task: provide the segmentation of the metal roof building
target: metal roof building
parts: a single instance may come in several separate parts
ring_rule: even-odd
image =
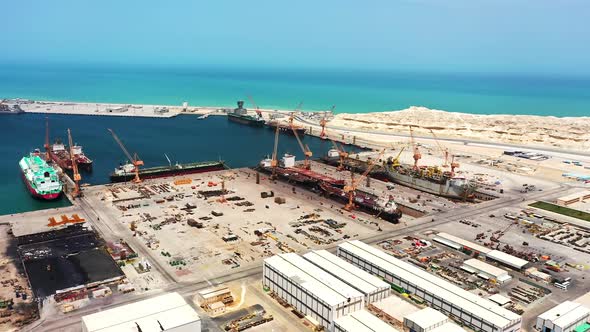
[[[333,254],[325,250],[317,250],[303,255],[303,257],[328,273],[364,294],[366,304],[381,300],[390,295],[391,288],[389,284],[378,278],[345,261]]]
[[[300,312],[316,321],[329,331],[334,331],[334,320],[347,314],[360,310],[364,307],[364,298],[363,294],[318,267],[295,253],[288,253],[273,256],[264,260],[263,269],[263,285],[267,287],[279,297],[291,305]]]
[[[465,332],[465,330],[449,320],[449,318],[437,310],[428,307],[404,317],[404,324],[411,332]]]
[[[511,277],[506,271],[484,262],[478,259],[473,258],[468,260],[464,262],[461,268],[471,273],[475,273],[479,276],[485,279],[492,279],[496,281],[501,284],[511,279]]]
[[[143,332],[159,332],[163,331],[178,332],[197,332],[201,331],[201,322],[199,317],[193,308],[186,302],[182,296],[177,293],[171,293],[159,296],[88,315],[82,317],[83,329],[84,332],[136,332],[140,330]]]
[[[408,292],[422,298],[433,308],[438,310],[447,315],[451,315],[460,319],[462,323],[476,330],[495,332],[510,332],[519,331],[521,324],[520,316],[489,301],[463,289],[445,280],[435,276],[413,265],[398,259],[378,249],[356,240],[343,243],[338,246],[338,256],[365,270],[384,278],[384,280],[404,289]]]
[[[452,247],[456,249],[460,249],[464,247],[480,253],[485,256],[488,253],[492,251],[492,249],[488,248],[472,242],[463,239],[444,232],[439,232],[434,239],[434,241],[445,244]],[[441,241],[441,239],[445,240],[447,241]],[[444,243],[449,242],[450,244]],[[456,247],[461,246],[458,248]]]
[[[556,306],[537,317],[536,328],[541,331],[567,332],[571,331],[587,322],[590,314],[590,310],[584,306],[578,303],[570,301],[566,301]]]
[[[486,254],[487,259],[493,260],[505,265],[511,267],[515,269],[520,270],[524,269],[529,263],[528,261],[508,254],[498,250],[494,250]]]
[[[372,314],[365,310],[361,310],[339,318],[335,320],[335,332],[399,332],[399,331]]]

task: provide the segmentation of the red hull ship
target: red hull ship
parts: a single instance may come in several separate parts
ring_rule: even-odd
[[[56,140],[56,141],[52,146],[51,144],[50,153],[51,159],[63,169],[72,171],[72,161],[69,152],[67,148],[60,140]],[[86,156],[82,150],[82,147],[78,145],[74,145],[72,149],[78,165],[79,169],[87,171],[92,171],[92,160]]]

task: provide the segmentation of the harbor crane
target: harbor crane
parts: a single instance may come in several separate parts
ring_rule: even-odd
[[[444,162],[442,166],[442,167],[446,168],[449,167],[448,158],[449,160],[449,152],[448,148],[442,146],[437,137],[432,129],[429,129],[429,130],[433,137],[435,142],[437,145],[439,149],[444,156]]]
[[[413,170],[419,170],[418,162],[421,158],[422,157],[417,144],[416,144],[413,133],[413,126],[410,125],[409,127],[410,133],[411,144],[413,148],[414,152],[413,156],[414,162]]]
[[[250,102],[255,109],[256,109],[256,113],[259,118],[262,119],[262,112],[261,112],[259,107],[255,102],[252,96],[250,95],[247,96],[247,97]]]
[[[276,173],[276,169],[278,166],[278,149],[279,131],[279,127],[277,126],[275,130],[275,134],[273,151],[271,161],[271,166],[272,170],[271,179],[275,180],[277,176]]]
[[[51,162],[51,150],[49,134],[49,124],[48,117],[46,117],[46,125],[45,142],[44,146],[45,150],[45,159],[47,162]]]
[[[344,186],[343,190],[348,196],[348,202],[344,208],[347,211],[351,211],[355,209],[354,199],[356,192],[358,186],[364,178],[366,178],[375,166],[377,164],[372,160],[368,160],[368,164],[367,168],[363,174],[358,178],[354,179],[354,173],[351,169],[351,179],[350,184]],[[385,152],[385,149],[383,149],[375,160],[380,160]]]
[[[329,111],[325,112],[324,116],[323,117],[319,122],[319,123],[321,127],[321,132],[319,137],[322,139],[326,139],[326,132],[325,128],[327,123],[326,117],[326,113],[328,112],[333,113],[334,109],[335,109],[335,105],[333,105],[330,109]]]
[[[331,139],[330,140],[334,147],[338,152],[339,156],[339,166],[338,164],[337,170],[340,171],[344,170],[344,160],[349,157],[349,153],[344,150],[343,146],[341,146],[339,147],[335,141]]]
[[[392,161],[391,166],[393,167],[397,167],[401,166],[401,164],[399,160],[402,153],[405,149],[405,146],[403,146],[400,150],[398,154],[393,158],[390,160]]]
[[[67,129],[69,148],[69,152],[72,164],[73,177],[74,183],[74,188],[71,194],[73,198],[80,197],[82,194],[79,183],[82,179],[78,169],[78,165],[76,157],[74,153],[73,145],[74,146],[70,128]]]
[[[143,161],[139,159],[138,153],[134,153],[133,158],[126,148],[122,142],[112,129],[108,129],[108,130],[112,135],[115,140],[118,144],[130,162],[132,162],[134,169],[135,176],[133,180],[134,183],[139,183],[142,181],[139,176],[139,166],[145,165]]]
[[[313,155],[307,144],[305,146],[302,142],[297,132],[294,127],[291,127],[292,130],[295,136],[300,147],[303,152],[305,157],[304,164],[304,168],[309,170],[311,168],[310,163],[310,159]]]

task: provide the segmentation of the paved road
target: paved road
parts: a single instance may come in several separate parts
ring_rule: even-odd
[[[567,188],[567,185],[563,184],[555,188],[541,192],[536,192],[523,195],[517,195],[484,202],[474,206],[468,206],[413,220],[411,225],[403,228],[364,237],[359,240],[372,244],[394,237],[413,234],[443,224],[472,216],[491,212],[521,203],[523,199],[532,200],[543,198],[559,193]],[[52,317],[46,317],[38,322],[24,329],[24,331],[41,331],[46,332],[71,330],[79,327],[82,316],[117,306],[131,303],[148,298],[161,293],[150,293],[141,294],[113,295],[108,300],[108,304],[102,303],[96,303],[66,315],[56,315]],[[221,274],[200,282],[192,283],[179,282],[162,267],[154,266],[161,273],[168,276],[169,285],[162,290],[165,292],[177,292],[186,297],[193,295],[199,290],[210,287],[210,282],[220,284],[251,277],[262,278],[262,261],[253,266],[243,268]],[[105,221],[105,216],[98,218],[103,213],[97,211],[82,199],[80,204],[91,218],[91,222],[103,232],[107,228],[112,232],[124,232],[114,234],[126,234],[127,230],[119,223],[114,223],[118,229],[113,230]],[[151,253],[143,248],[140,243],[132,244],[144,257],[150,257]],[[334,245],[327,249],[334,251],[338,245]]]
[[[499,148],[514,149],[539,152],[549,154],[553,153],[562,155],[565,154],[590,157],[590,152],[568,150],[555,148],[539,147],[530,146],[505,143],[493,143],[482,141],[465,139],[436,137],[438,141],[458,142],[467,145],[471,144],[481,146],[487,146]],[[354,129],[345,127],[331,126],[326,126],[326,129],[338,130],[351,133],[358,133],[371,134],[400,138],[409,138],[410,134],[402,134],[398,133],[394,134],[389,132],[370,130]],[[301,118],[295,115],[295,119],[298,121],[317,128],[321,128],[318,123]],[[414,135],[414,138],[434,141],[434,138],[429,136],[424,136]]]

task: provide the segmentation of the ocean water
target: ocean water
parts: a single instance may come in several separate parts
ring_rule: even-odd
[[[131,153],[136,152],[145,163],[145,167],[164,165],[168,163],[165,154],[174,162],[190,162],[222,159],[232,168],[255,166],[263,158],[272,153],[274,142],[274,131],[267,128],[255,128],[228,121],[226,117],[213,116],[199,121],[195,115],[183,115],[169,119],[96,116],[78,116],[52,115],[49,117],[52,142],[56,137],[66,141],[66,129],[71,128],[74,141],[83,146],[86,154],[94,161],[93,172],[89,174],[83,173],[82,183],[101,184],[109,182],[109,173],[121,163],[126,161],[124,154],[107,130],[109,128],[115,131]],[[0,215],[65,206],[70,205],[66,197],[54,202],[40,201],[32,198],[21,179],[18,164],[19,159],[37,147],[42,149],[45,137],[45,115],[38,114],[0,115],[2,126],[0,133],[0,184]],[[292,153],[299,159],[304,158],[294,136],[281,134],[279,141],[279,154]],[[304,141],[318,158],[323,155],[332,147],[332,142],[305,135]]]
[[[456,112],[483,114],[528,114],[562,116],[590,116],[590,78],[576,77],[552,77],[528,75],[490,74],[452,74],[430,73],[347,71],[308,69],[291,69],[198,68],[128,67],[116,66],[0,65],[0,97],[17,97],[41,100],[58,100],[100,102],[166,104],[179,105],[186,100],[192,105],[234,106],[237,99],[247,100],[250,95],[260,107],[269,108],[293,109],[302,101],[304,110],[325,110],[335,105],[335,111],[340,113],[367,112],[376,112],[406,108],[413,105]]]

